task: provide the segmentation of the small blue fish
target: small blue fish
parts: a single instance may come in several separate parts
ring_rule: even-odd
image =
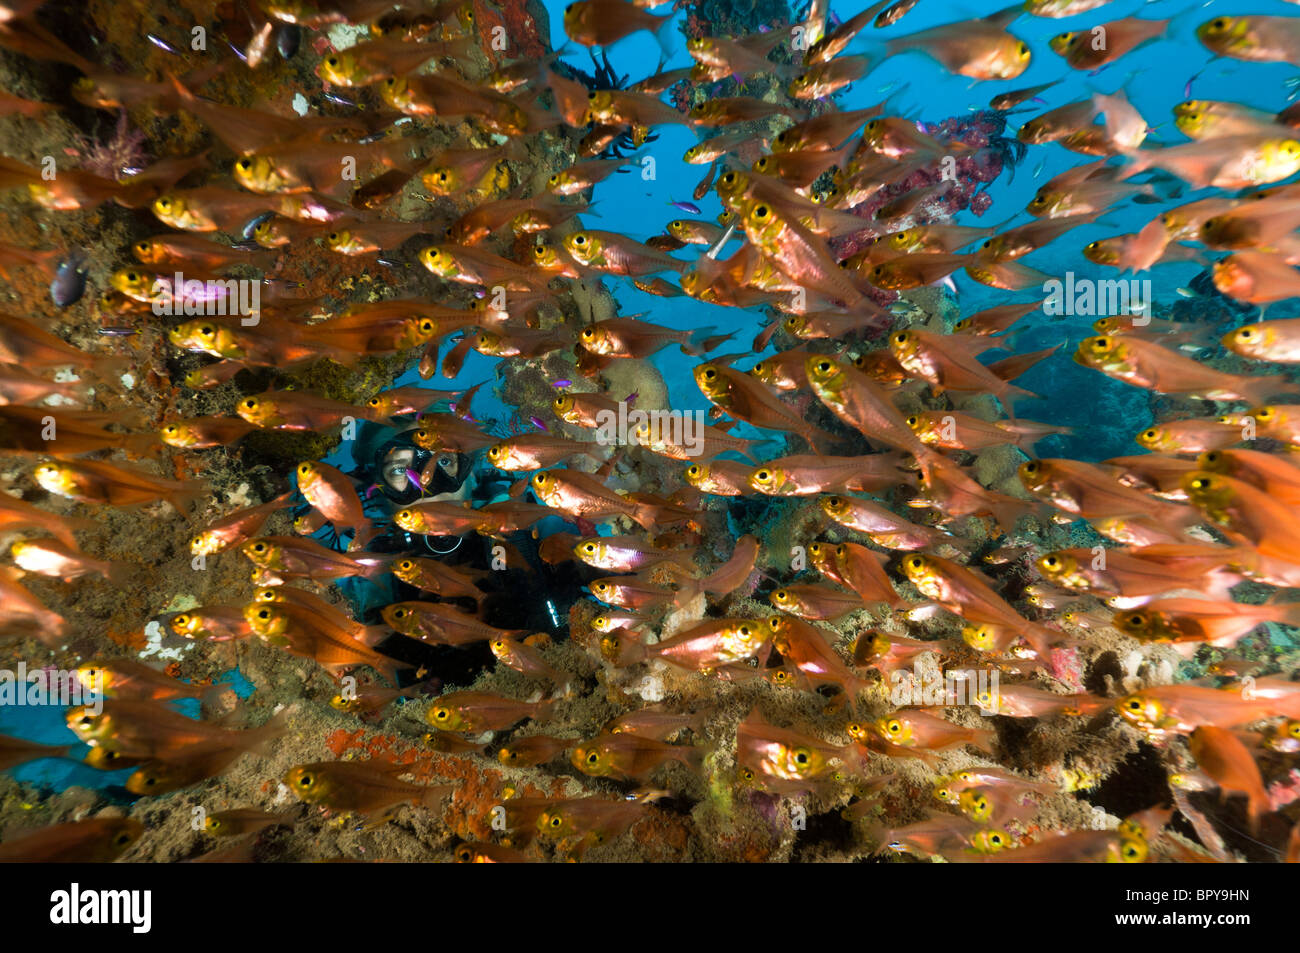
[[[700,215],[701,211],[699,207],[693,203],[685,201],[670,201],[669,204],[689,214],[696,215]]]
[[[572,385],[572,381],[568,379],[560,379],[552,382],[552,386],[558,388],[567,387]]]

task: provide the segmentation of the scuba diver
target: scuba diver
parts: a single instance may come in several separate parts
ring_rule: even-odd
[[[483,451],[468,454],[449,450],[432,452],[414,443],[415,423],[398,428],[365,421],[351,445],[353,468],[348,474],[357,486],[366,512],[383,531],[366,543],[367,552],[403,554],[439,560],[470,574],[483,593],[480,599],[444,599],[411,586],[391,574],[375,580],[344,579],[338,584],[352,604],[358,619],[375,622],[380,608],[393,602],[419,600],[449,601],[497,628],[545,632],[556,638],[566,634],[570,607],[584,596],[577,567],[572,561],[551,567],[538,557],[538,542],[554,532],[577,529],[559,516],[546,518],[531,531],[514,532],[501,540],[471,532],[458,536],[430,536],[405,531],[391,521],[398,510],[423,501],[464,502],[477,506],[507,498],[513,478],[487,463]],[[381,651],[434,672],[447,683],[467,684],[494,660],[485,645],[456,648],[426,644],[394,634]],[[494,551],[503,541],[523,558],[502,569],[494,566]]]

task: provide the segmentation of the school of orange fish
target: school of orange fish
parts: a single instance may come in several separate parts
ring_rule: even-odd
[[[468,608],[486,575],[418,554],[366,551],[382,533],[352,479],[325,462],[301,462],[293,490],[199,526],[190,543],[195,559],[249,559],[256,591],[162,617],[170,633],[202,643],[240,640],[308,660],[343,679],[334,708],[373,719],[405,695],[433,730],[408,743],[502,772],[502,824],[453,848],[455,859],[486,862],[582,856],[644,823],[688,817],[700,801],[789,839],[800,837],[799,812],[839,815],[851,857],[909,855],[959,862],[1231,860],[1241,837],[1288,861],[1300,859],[1296,798],[1300,684],[1230,654],[1202,678],[1179,682],[1149,646],[1229,650],[1264,625],[1300,626],[1300,473],[1300,402],[1300,384],[1270,370],[1300,362],[1300,319],[1264,320],[1231,328],[1123,314],[1101,318],[1073,360],[1134,387],[1203,404],[1205,416],[1159,421],[1135,437],[1146,453],[1101,462],[1026,458],[1017,471],[1023,494],[991,490],[973,477],[973,453],[1034,444],[1064,429],[1014,417],[1015,380],[1053,351],[980,361],[1043,302],[1038,295],[923,327],[881,302],[957,273],[1005,292],[1038,292],[1050,277],[1019,260],[1137,196],[1160,203],[1147,226],[1082,248],[1092,262],[1134,272],[1211,253],[1214,288],[1245,306],[1300,297],[1300,185],[1300,111],[1191,100],[1172,110],[1186,144],[1147,144],[1148,122],[1119,91],[1047,109],[1020,126],[1021,142],[1086,157],[1036,191],[1030,224],[1000,231],[924,220],[933,187],[897,196],[870,219],[854,211],[910,175],[960,153],[882,105],[843,113],[829,99],[886,57],[918,52],[971,81],[1015,81],[1035,55],[1060,56],[1066,69],[1096,71],[1165,33],[1169,20],[1097,17],[1034,51],[1014,33],[1018,17],[1080,17],[1109,0],[1033,0],[979,19],[871,40],[906,17],[918,0],[879,3],[830,29],[827,3],[815,1],[799,29],[690,40],[694,68],[657,73],[625,89],[592,90],[557,71],[555,56],[485,59],[474,5],[457,0],[256,0],[248,39],[215,68],[179,49],[176,73],[148,80],[91,63],[38,23],[40,3],[9,0],[0,19],[0,46],[81,72],[70,94],[95,109],[141,106],[190,115],[211,134],[210,150],[108,175],[0,158],[0,183],[47,210],[86,215],[108,201],[157,219],[98,302],[108,333],[161,321],[174,348],[213,357],[182,384],[212,389],[248,368],[290,375],[319,362],[417,356],[422,377],[455,377],[469,350],[519,364],[572,355],[574,381],[556,395],[545,430],[500,438],[471,417],[471,395],[409,387],[381,391],[362,406],[287,387],[239,396],[227,415],[176,419],[143,434],[122,407],[119,379],[132,368],[107,335],[94,353],[23,317],[0,314],[0,451],[29,467],[39,502],[0,494],[0,527],[23,535],[1,577],[3,631],[35,666],[65,637],[64,620],[23,586],[24,573],[112,585],[120,567],[80,551],[76,536],[100,508],[169,504],[182,519],[206,493],[201,481],[162,478],[144,455],[232,447],[257,429],[331,433],[356,420],[410,427],[425,450],[476,453],[517,478],[509,499],[476,508],[432,499],[401,507],[391,522],[412,535],[492,537],[511,565],[527,565],[505,538],[558,512],[580,529],[539,539],[541,560],[584,563],[591,597],[572,611],[569,644],[490,625]],[[292,730],[293,706],[254,728],[185,717],[167,703],[210,696],[103,641],[105,653],[77,671],[106,685],[104,709],[71,708],[67,720],[96,768],[135,768],[125,787],[148,800],[203,785]],[[279,782],[300,801],[213,810],[204,829],[209,847],[238,842],[247,860],[265,831],[324,811],[377,825],[411,810],[439,817],[464,794],[459,783],[410,780],[412,764],[373,757],[296,765]],[[608,150],[676,122],[701,134],[685,159],[709,167],[695,199],[714,191],[726,210],[718,224],[679,217],[648,241],[579,224],[594,189],[633,160]],[[696,447],[643,424],[630,447],[607,448],[593,434],[625,395],[604,389],[604,369],[673,346],[701,358],[694,380],[715,410]],[[366,108],[291,116],[209,100],[202,88],[223,70],[257,69],[287,25],[312,38],[341,23],[370,27],[353,47],[314,46],[324,87]],[[417,263],[440,281],[440,293],[342,305],[301,297],[271,274],[306,246],[375,259],[424,234]],[[715,356],[733,336],[681,331],[629,315],[588,323],[560,307],[572,281],[631,279],[643,291],[773,316],[747,351]],[[522,673],[534,694],[455,688],[429,699],[377,645],[395,633],[436,646],[487,644],[500,667]],[[1097,823],[1088,798],[1108,766],[1069,756],[1091,734],[1153,747],[1169,783],[1146,811]],[[113,860],[150,832],[130,816],[68,821],[0,842],[0,860]],[[1300,63],[1300,18],[1221,15],[1194,26],[1207,51],[1241,61]],[[563,16],[572,43],[599,48],[666,25],[650,0],[574,0]],[[242,268],[266,274],[256,322],[204,313],[172,274],[218,279]],[[326,595],[332,581],[393,575],[422,592],[367,626]],[[785,98],[711,97],[684,112],[660,98],[674,83],[769,74],[789,82]],[[958,707],[924,695],[923,660],[935,671],[997,673]],[[798,517],[791,533],[734,533],[728,514],[741,496]],[[607,696],[617,714],[594,738],[564,720],[577,695]],[[68,750],[0,737],[0,769]],[[1066,738],[1050,764],[1022,757],[1034,724]],[[996,83],[995,111],[1019,110],[1056,84],[1009,92]],[[537,771],[570,781],[562,795],[519,793]],[[532,195],[529,164],[544,149],[561,163]],[[1172,181],[1213,194],[1176,207],[1157,190]],[[268,519],[308,503],[290,535],[263,535]],[[8,267],[50,266],[37,250],[5,247]],[[426,218],[393,217],[402,192],[426,198]],[[38,116],[50,106],[5,95],[5,115]],[[734,436],[736,421],[770,432],[779,450]],[[1074,545],[1049,551],[1036,540],[1072,524]],[[310,538],[326,524],[348,541],[344,552]],[[836,239],[867,235],[858,252],[839,262]]]

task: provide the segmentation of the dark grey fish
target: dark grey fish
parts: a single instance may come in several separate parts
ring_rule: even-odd
[[[88,259],[84,249],[76,248],[57,266],[55,276],[50,285],[51,300],[59,308],[66,308],[78,302],[83,296],[86,289],[88,272],[86,266]]]
[[[301,28],[295,24],[279,23],[275,32],[275,42],[277,50],[283,59],[288,60],[293,58],[299,49],[301,37]]]

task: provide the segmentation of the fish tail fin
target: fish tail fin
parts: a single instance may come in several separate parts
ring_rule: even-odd
[[[289,725],[290,708],[286,707],[272,716],[269,720],[259,727],[246,731],[242,740],[248,744],[244,750],[259,754],[269,754],[268,746],[280,738],[287,732]]]
[[[633,506],[632,511],[628,514],[630,518],[644,529],[652,531],[659,519],[660,508],[652,504],[644,504],[638,503]]]
[[[398,672],[402,670],[408,670],[413,667],[408,663],[378,654],[366,664],[368,664],[387,679],[394,686],[399,684]]]
[[[967,743],[991,755],[995,754],[995,749],[994,744],[997,738],[997,734],[995,730],[991,728],[983,728],[979,729],[972,729],[971,736]]]
[[[702,356],[710,352],[735,336],[735,331],[725,334],[714,334],[716,327],[708,326],[690,333],[687,338],[687,342],[680,346],[683,352],[692,356]]]
[[[679,761],[688,768],[697,772],[702,771],[706,750],[693,744],[688,746],[680,746],[670,754],[672,758]]]
[[[176,488],[169,491],[164,497],[181,516],[186,515],[192,504],[196,503],[201,497],[211,492],[210,488],[206,481],[196,479],[180,483]]]
[[[123,438],[122,447],[131,457],[153,456],[161,448],[162,444],[156,433],[140,433],[127,435]]]
[[[353,634],[354,638],[363,645],[373,648],[391,635],[393,630],[386,625],[369,625],[359,627]]]
[[[654,38],[662,53],[661,62],[665,63],[672,58],[673,52],[671,44],[672,36],[672,29],[674,16],[670,15],[663,17],[663,22],[652,30]]]
[[[375,554],[365,553],[366,561],[359,564],[360,568],[358,575],[362,578],[374,580],[390,572],[390,564],[395,556],[379,556]]]
[[[138,577],[138,569],[124,562],[112,561],[105,563],[104,574],[107,581],[120,590],[132,584]]]
[[[1300,385],[1286,381],[1281,375],[1268,375],[1254,378],[1241,378],[1239,390],[1241,397],[1256,407],[1267,405],[1274,396],[1282,395],[1300,397]]]
[[[363,549],[367,543],[379,535],[380,531],[372,520],[366,519],[361,522],[354,530],[353,538],[348,547],[348,551],[354,551]]]
[[[432,785],[421,793],[418,799],[418,805],[431,809],[437,808],[447,796],[454,792],[455,785]]]

